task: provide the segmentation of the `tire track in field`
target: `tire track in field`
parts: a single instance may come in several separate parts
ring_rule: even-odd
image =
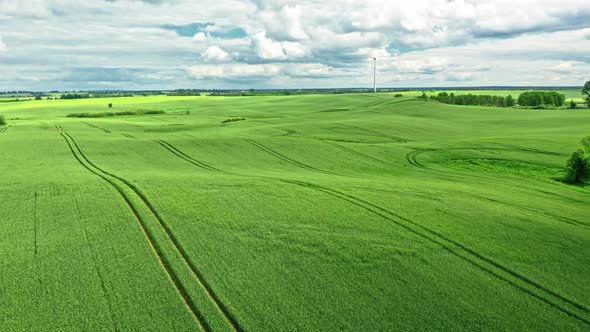
[[[96,125],[88,123],[89,122],[81,122],[93,128],[101,130],[105,132],[106,133],[111,134],[111,131],[105,128],[100,127]]]
[[[563,154],[555,152],[531,148],[527,148],[513,145],[502,144],[503,147],[493,147],[451,148],[430,148],[416,149],[406,154],[405,159],[412,165],[416,167],[423,168],[429,168],[418,162],[417,157],[421,154],[426,152],[439,151],[453,151],[470,150],[493,151],[502,151],[506,152],[515,151],[554,156],[568,156]],[[511,161],[511,159],[497,159],[502,160]],[[486,159],[492,159],[491,157]]]
[[[84,230],[84,234],[89,248],[93,263],[93,266],[98,276],[100,281],[100,285],[104,296],[106,300],[114,330],[119,331],[120,330],[117,323],[114,315],[114,311],[113,306],[111,302],[111,299],[107,290],[106,283],[101,271],[99,261],[93,246],[88,236],[86,228]]]
[[[3,134],[8,130],[9,126],[4,126],[0,127],[0,134]]]
[[[420,163],[417,159],[418,156],[423,153],[427,151],[431,151],[433,150],[428,150],[418,149],[410,152],[405,155],[405,160],[413,166],[423,169],[427,169],[427,167]]]
[[[136,139],[136,137],[132,135],[126,133],[122,133],[121,135],[128,138],[132,139]]]
[[[141,217],[138,211],[120,185],[114,180],[117,180],[124,184],[127,188],[133,192],[155,219],[157,223],[172,246],[192,275],[197,283],[208,297],[217,312],[222,315],[227,324],[235,331],[241,331],[243,330],[233,315],[225,305],[213,291],[184,249],[167,224],[144,194],[134,185],[125,179],[107,171],[106,171],[90,161],[84,154],[72,136],[65,132],[61,129],[60,133],[66,141],[72,152],[81,165],[113,186],[119,193],[133,213],[140,225],[145,237],[148,241],[158,259],[172,281],[196,321],[203,330],[208,331],[212,330],[211,326],[196,305],[188,293],[186,288],[180,279],[175,273],[169,261],[152,233],[148,228],[145,221]],[[76,155],[76,150],[80,156]],[[88,165],[84,164],[83,159]]]
[[[370,160],[384,164],[390,166],[397,166],[393,164],[382,160],[352,149],[333,142],[328,142],[328,144],[347,152],[358,156],[362,158]]]
[[[302,163],[288,157],[252,139],[245,139],[245,141],[251,144],[265,152],[279,159],[298,167],[311,171],[318,172],[326,174],[335,175],[339,175],[339,174],[332,172],[324,170],[311,166]]]
[[[463,194],[493,203],[510,207],[537,214],[542,216],[549,217],[557,221],[569,224],[570,225],[590,229],[590,225],[581,222],[574,219],[569,218],[549,213],[541,210],[511,203],[504,202],[487,197],[465,193]],[[406,154],[406,160],[414,166],[419,168],[433,170],[423,165],[417,161],[417,156],[428,151],[438,151],[436,150],[416,150]],[[435,171],[444,174],[456,177],[470,177],[467,175],[457,174],[447,173],[449,172]],[[537,150],[532,151],[527,149],[527,152],[538,153],[547,153],[554,155],[552,152]],[[511,161],[507,159],[500,159],[503,160]],[[511,148],[510,151],[514,151]]]
[[[160,249],[155,243],[153,237],[147,229],[144,222],[141,218],[138,212],[120,186],[111,179],[83,162],[81,157],[76,153],[73,146],[74,144],[68,138],[60,126],[56,126],[57,130],[64,139],[75,158],[82,166],[108,183],[117,191],[128,207],[131,211],[134,217],[139,224],[143,234],[151,248],[155,254],[160,264],[163,268],[187,307],[200,327],[205,330],[205,326],[203,324],[204,319],[199,311],[196,307],[178,278],[172,270],[169,263],[164,257]]]
[[[182,159],[198,167],[208,171],[215,172],[225,172],[221,170],[209,165],[206,163],[195,159],[185,153],[171,144],[163,140],[155,140],[156,144],[157,143],[173,154]]]
[[[513,203],[504,202],[499,200],[483,196],[466,193],[462,193],[462,194],[486,201],[494,204],[507,206],[507,207],[529,212],[542,216],[551,218],[557,221],[559,221],[575,226],[590,229],[590,225],[573,219],[553,214],[542,210],[529,207]]]
[[[503,150],[510,151],[519,151],[547,155],[564,157],[562,156],[569,156],[566,154],[560,153],[532,148],[523,147],[515,145],[505,144],[499,144],[504,147],[508,148]]]
[[[379,131],[348,124],[339,123],[338,126],[340,127],[333,127],[328,129],[332,131],[338,133],[343,133],[341,127],[356,129],[369,134],[375,137],[386,138],[394,141],[398,143],[407,143],[408,141],[407,139],[397,136],[386,134]],[[343,132],[349,134],[349,131]]]
[[[558,293],[542,285],[519,273],[510,269],[461,243],[450,238],[443,234],[422,225],[414,221],[367,201],[333,189],[309,183],[292,180],[280,180],[280,181],[320,192],[331,196],[354,205],[394,223],[416,235],[441,247],[453,255],[467,262],[477,268],[503,281],[571,317],[590,325],[590,320],[584,316],[590,315],[590,309],[585,306]]]
[[[393,140],[399,143],[406,143],[409,141],[406,139],[401,137],[383,133],[379,131],[371,129],[361,127],[352,125],[345,125],[348,126],[348,127],[358,129],[365,132],[374,134],[378,136],[388,138]]]
[[[37,215],[38,195],[37,186],[35,186],[34,201],[34,212],[33,210],[34,216],[34,255],[35,261],[37,258],[38,251],[37,230],[38,219]]]

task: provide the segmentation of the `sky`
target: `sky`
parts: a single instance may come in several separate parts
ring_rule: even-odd
[[[406,1],[384,0],[324,0],[320,1],[258,0],[0,0],[0,90],[125,90],[186,88],[209,89],[371,87],[373,77],[373,57],[377,58],[377,80],[380,87],[481,86],[580,86],[590,79],[590,7],[587,0],[418,0]]]

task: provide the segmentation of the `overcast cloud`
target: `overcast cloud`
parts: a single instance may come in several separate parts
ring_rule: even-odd
[[[372,78],[372,57],[378,57],[378,85],[390,87],[502,85],[581,85],[590,78],[590,8],[586,0],[480,0],[415,0],[411,1],[373,0],[360,1],[352,0],[295,1],[283,0],[226,0],[204,1],[180,0],[0,0],[0,90],[162,89],[167,88],[297,88],[370,86]]]

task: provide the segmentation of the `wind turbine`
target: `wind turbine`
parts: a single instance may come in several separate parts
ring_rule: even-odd
[[[376,76],[376,70],[377,62],[376,64],[377,58],[375,57],[373,57],[374,63],[374,91],[375,95],[377,93]]]

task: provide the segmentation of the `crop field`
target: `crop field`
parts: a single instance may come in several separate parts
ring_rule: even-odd
[[[534,110],[446,105],[409,96],[346,94],[334,95],[231,97],[136,97],[107,99],[55,100],[0,103],[0,111],[9,124],[0,128],[0,331],[78,330],[267,331],[272,330],[349,331],[443,330],[590,331],[590,187],[567,185],[559,181],[568,157],[590,133],[590,110]],[[67,116],[111,111],[119,116]]]

